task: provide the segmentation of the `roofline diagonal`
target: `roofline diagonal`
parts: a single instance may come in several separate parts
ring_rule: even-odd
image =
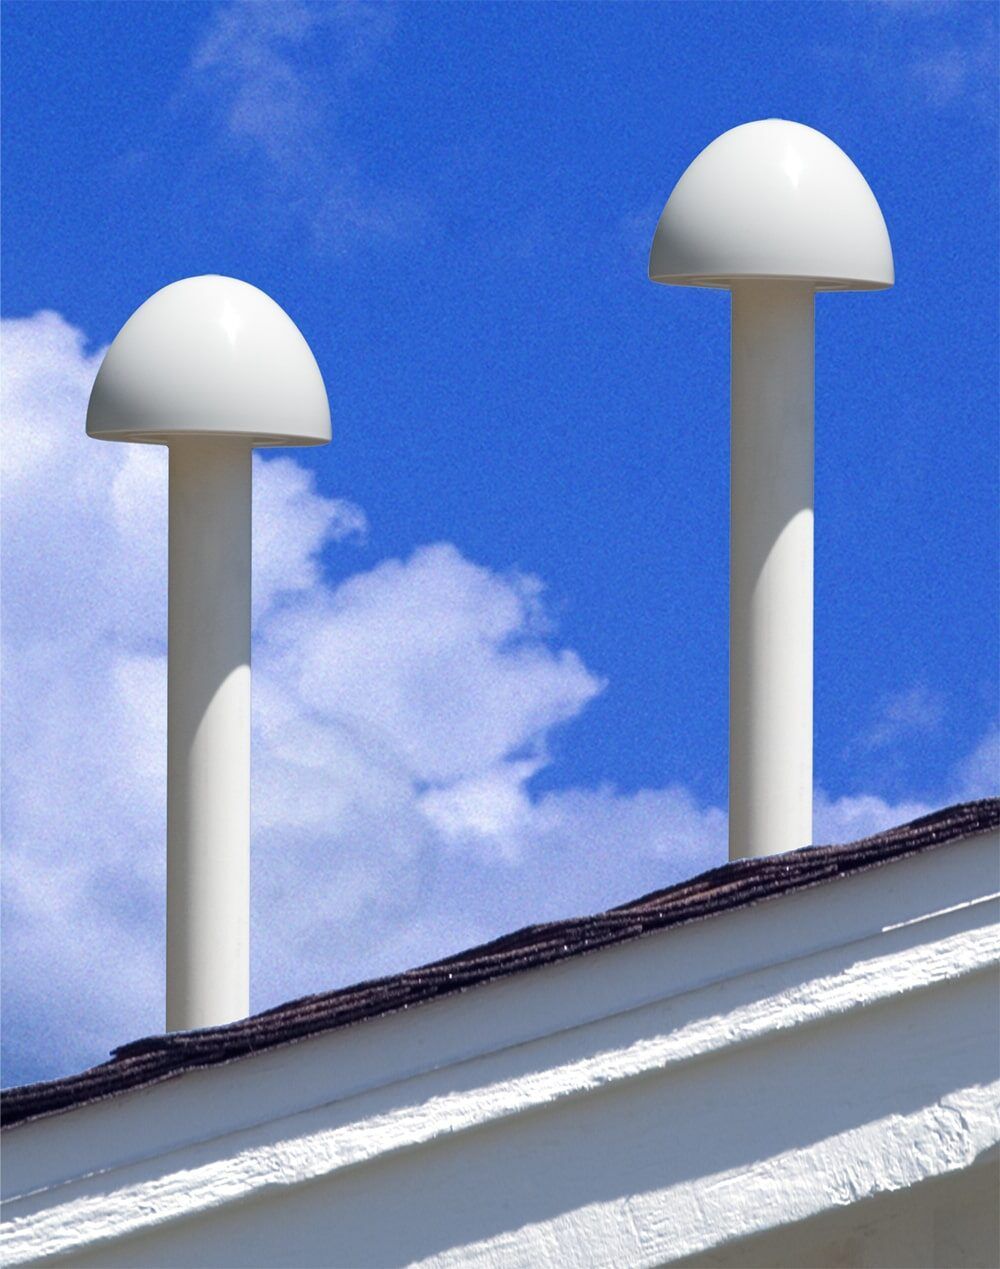
[[[994,798],[953,806],[860,841],[836,846],[813,846],[784,854],[735,861],[598,914],[527,927],[465,951],[400,974],[290,1001],[226,1026],[138,1039],[116,1049],[108,1062],[68,1077],[7,1089],[0,1096],[0,1117],[4,1128],[160,1082],[188,1071],[219,1065],[301,1039],[413,1007],[493,981],[635,939],[652,932],[698,921],[890,863],[1000,826],[1000,799]]]

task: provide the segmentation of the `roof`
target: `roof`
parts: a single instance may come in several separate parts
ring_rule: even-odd
[[[118,1047],[109,1061],[73,1076],[4,1090],[0,1099],[0,1117],[5,1127],[147,1086],[189,1071],[215,1066],[311,1036],[361,1022],[675,926],[698,921],[883,865],[1000,827],[1000,799],[994,798],[953,806],[866,839],[844,845],[814,846],[783,854],[735,861],[598,914],[531,926],[419,968],[337,990],[300,998],[225,1026],[146,1037]]]

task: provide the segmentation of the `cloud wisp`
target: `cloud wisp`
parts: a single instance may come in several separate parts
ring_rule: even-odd
[[[864,77],[883,94],[902,94],[910,107],[935,114],[952,111],[961,112],[965,121],[996,126],[997,27],[995,6],[934,0],[872,0],[867,6],[855,6],[855,17],[865,23],[865,31],[844,43],[817,45],[813,51],[823,65]]]
[[[423,216],[423,208],[412,196],[390,188],[365,171],[360,155],[346,137],[340,108],[365,74],[370,72],[395,32],[395,10],[391,4],[346,3],[308,4],[293,0],[227,3],[215,9],[193,54],[179,98],[187,108],[208,109],[217,141],[251,165],[285,210],[301,218],[318,255],[341,255],[365,243],[403,239]]]
[[[940,694],[930,691],[925,685],[917,684],[907,689],[887,696],[881,702],[871,725],[860,740],[862,748],[871,751],[893,746],[910,738],[931,735],[939,730],[946,714],[945,703]]]
[[[349,571],[351,544],[367,531],[363,512],[348,501],[321,496],[310,473],[289,457],[256,458],[254,480],[253,1007],[415,965],[530,922],[600,910],[724,861],[726,814],[677,786],[622,792],[610,784],[535,793],[531,778],[549,764],[552,732],[580,715],[606,685],[572,650],[559,646],[539,579],[480,567],[447,542],[431,545],[334,582],[322,562],[333,547]],[[82,420],[99,357],[86,355],[84,336],[52,312],[4,323],[3,553],[4,1033],[7,1082],[49,1076],[103,1060],[111,1046],[162,1027],[165,752],[166,455],[160,448],[89,441]],[[931,809],[925,799],[890,804],[870,794],[832,800],[819,793],[816,839],[851,839]],[[990,791],[995,735],[956,774],[951,786],[959,797]]]

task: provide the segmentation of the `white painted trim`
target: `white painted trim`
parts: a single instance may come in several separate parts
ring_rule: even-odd
[[[611,1210],[577,1213],[578,1232],[568,1244],[565,1227],[559,1230],[560,1263],[613,1269],[661,1266],[769,1230],[794,1224],[837,1206],[851,1204],[973,1166],[980,1155],[996,1142],[995,1106],[1000,1095],[1000,1082],[986,1088],[974,1089],[908,1116],[888,1117],[796,1151],[787,1151],[753,1165],[694,1179],[669,1188],[626,1196]],[[538,1249],[553,1232],[534,1225],[514,1231],[505,1238],[502,1257],[498,1258],[495,1239],[466,1245],[433,1258],[435,1268],[495,1269],[498,1264],[533,1265]],[[626,1230],[627,1258],[622,1258],[620,1241],[610,1249],[594,1239],[595,1231],[611,1226]],[[885,1141],[897,1142],[899,1149],[888,1153],[894,1168],[887,1177]],[[664,1210],[670,1211],[669,1227],[664,1227]]]
[[[528,975],[384,1021],[397,1036],[436,1011],[438,1023],[451,1019],[435,1055],[425,1034],[392,1076],[357,1083],[358,1071],[339,1062],[372,1024],[271,1053],[265,1089],[279,1091],[275,1063],[284,1064],[280,1087],[326,1076],[326,1093],[306,1106],[247,1123],[230,1114],[229,1123],[205,1132],[200,1115],[214,1080],[188,1076],[172,1082],[173,1096],[156,1109],[157,1088],[18,1129],[7,1140],[27,1147],[14,1161],[15,1181],[6,1206],[5,1262],[13,1266],[56,1254],[82,1254],[106,1240],[169,1226],[171,1222],[337,1175],[434,1142],[445,1142],[583,1097],[591,1097],[713,1057],[733,1058],[748,1045],[773,1044],[820,1024],[846,1025],[852,1015],[969,982],[988,992],[1000,949],[993,908],[996,838],[984,836],[770,904],[585,958],[557,969],[583,971],[577,982],[619,988],[619,1009],[587,1017],[549,1016],[546,1030],[522,1040],[518,1025],[539,1025],[531,1001],[536,975]],[[876,1131],[941,1135],[954,1113],[964,1116],[963,1149],[926,1151],[919,1159],[928,1176],[966,1163],[1000,1139],[997,1122],[980,1107],[980,1090],[954,1090],[951,1110],[940,1100]],[[733,961],[728,975],[705,974],[706,965],[673,965],[666,982],[636,982],[645,958],[712,936],[712,946],[753,952],[732,935],[754,931],[767,937],[770,962],[741,972]],[[818,1143],[793,1153],[781,1166],[802,1171],[801,1219],[829,1200],[808,1178],[816,1175],[815,1151],[858,1150],[850,1132],[840,1145]],[[476,1000],[490,993],[505,998],[506,1045],[495,1034],[470,1052]],[[59,1138],[70,1139],[74,1123],[92,1146],[91,1167],[39,1172]],[[157,1151],[152,1141],[164,1141],[163,1108],[187,1092],[186,1139]],[[123,1149],[120,1118],[105,1113],[130,1102],[146,1119],[152,1137]],[[872,1182],[857,1181],[865,1194],[897,1183],[872,1165]],[[536,976],[564,989],[575,975],[545,971]],[[678,1247],[701,1247],[693,1216]],[[236,1063],[225,1072],[230,1078],[263,1059]],[[447,1053],[464,1030],[466,1053]],[[713,1187],[737,1184],[735,1176],[712,1178]],[[648,1197],[632,1197],[632,1220]],[[684,1192],[674,1187],[673,1197],[684,1209]],[[62,1125],[46,1144],[45,1128]],[[720,1067],[720,1096],[725,1096],[725,1071]],[[828,941],[840,921],[840,941]],[[912,1183],[904,1169],[898,1184]]]
[[[396,1084],[426,1073],[510,1048],[820,952],[830,951],[983,899],[1000,891],[1000,837],[992,832],[686,926],[660,932],[356,1025],[311,1037],[221,1066],[199,1071],[8,1130],[4,1135],[4,1166],[0,1180],[4,1200],[97,1171],[113,1169]],[[295,1079],[287,1079],[288,1061],[295,1061]]]
[[[522,1047],[517,1057],[504,1052],[446,1069],[395,1085],[395,1104],[386,1109],[383,1090],[268,1123],[260,1128],[215,1138],[212,1160],[197,1162],[186,1150],[183,1170],[164,1179],[132,1179],[148,1171],[145,1163],[101,1174],[100,1193],[87,1196],[90,1179],[63,1184],[57,1209],[52,1207],[53,1190],[11,1201],[9,1211],[11,1245],[17,1250],[17,1231],[26,1219],[35,1249],[42,1229],[52,1228],[55,1241],[42,1243],[48,1254],[70,1250],[111,1225],[120,1235],[226,1203],[244,1201],[258,1189],[306,1183],[379,1157],[473,1129],[619,1083],[810,1024],[992,967],[1000,958],[1000,932],[962,931],[929,944],[921,942],[899,952],[865,959],[865,946],[857,947],[858,963],[839,973],[804,979],[788,989],[732,1006],[732,998],[743,994],[741,978],[730,980],[714,1014],[677,1025],[675,1002],[661,1002],[580,1030],[573,1048],[588,1055],[557,1063],[538,1047],[552,1048],[551,1039]],[[310,1125],[318,1110],[334,1122],[316,1130]],[[42,1209],[49,1213],[42,1225],[32,1218]],[[113,1193],[106,1193],[111,1176],[117,1176]],[[447,1091],[454,1081],[464,1086],[458,1091]],[[456,1080],[457,1066],[467,1067]],[[511,1076],[512,1064],[523,1073]]]

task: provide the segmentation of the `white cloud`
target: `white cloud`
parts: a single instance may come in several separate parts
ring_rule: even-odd
[[[902,93],[909,105],[936,112],[961,112],[963,123],[988,123],[995,127],[997,34],[995,6],[953,3],[948,0],[876,0],[867,7],[874,21],[863,38],[850,38],[846,43],[817,45],[813,50],[823,65],[867,79],[879,94]]]
[[[254,1002],[260,1005],[429,958],[531,920],[601,907],[719,859],[723,820],[678,789],[620,795],[610,788],[530,796],[527,781],[547,763],[551,730],[577,715],[603,686],[572,651],[554,647],[540,581],[515,572],[500,575],[469,562],[449,543],[425,547],[333,585],[323,576],[319,553],[328,542],[358,539],[367,527],[358,507],[318,495],[311,474],[288,457],[256,459],[254,493]],[[54,1071],[101,1059],[113,1043],[160,1027],[165,710],[166,463],[161,448],[89,442],[83,429],[86,400],[101,354],[87,355],[82,335],[52,312],[5,323],[3,489],[6,1051],[14,1070]]]
[[[715,865],[725,859],[725,814],[678,787],[622,792],[610,785],[533,793],[529,780],[548,764],[551,731],[578,715],[604,686],[573,651],[557,647],[540,581],[519,573],[498,574],[468,561],[452,544],[430,545],[333,584],[319,562],[324,546],[363,537],[366,521],[358,507],[317,493],[312,475],[289,457],[255,459],[253,915],[254,1007],[419,963],[529,922],[599,910]],[[82,335],[53,313],[4,323],[3,549],[4,1039],[10,1079],[62,1072],[101,1060],[113,1045],[161,1028],[164,843],[166,468],[162,449],[87,441],[82,419],[99,355],[87,355]],[[819,840],[854,838],[927,809],[921,801],[892,805],[874,797],[826,799],[816,806]],[[955,788],[969,796],[989,778],[986,749],[956,774]]]
[[[295,63],[295,52],[306,42],[322,16],[318,8],[303,3],[237,3],[218,7],[190,61],[193,72],[215,82],[225,103],[225,125],[230,134],[261,150],[268,160],[279,167],[298,162],[302,140],[310,139],[320,120],[316,103]]]
[[[956,766],[953,788],[955,801],[975,800],[996,795],[1000,784],[1000,727],[994,725],[985,735],[969,756]]]
[[[946,798],[933,804],[917,799],[905,799],[892,803],[876,795],[869,794],[849,795],[833,799],[822,790],[817,790],[814,800],[814,838],[817,843],[824,844],[855,841],[927,814],[941,805],[947,804],[951,799]]]
[[[390,4],[340,3],[308,4],[293,0],[241,2],[216,7],[193,54],[179,100],[189,106],[208,106],[216,140],[253,163],[255,179],[270,180],[286,216],[290,210],[304,220],[313,246],[320,254],[340,254],[365,241],[391,241],[405,237],[424,214],[417,200],[366,171],[362,156],[346,137],[339,109],[361,75],[370,70],[395,31],[395,8]]]
[[[165,716],[166,456],[162,448],[90,442],[83,432],[85,405],[101,353],[87,356],[82,335],[51,312],[29,319],[3,322],[3,433],[0,468],[3,520],[3,712],[5,1031],[6,1057],[16,1064],[25,1045],[59,1067],[99,1059],[117,1037],[160,1026]],[[365,518],[352,504],[319,497],[304,470],[285,458],[257,464],[254,534],[265,555],[256,572],[255,605],[271,612],[317,583],[315,553],[325,541],[362,534]],[[291,550],[285,525],[294,522]]]
[[[872,750],[888,748],[914,737],[932,734],[940,728],[946,713],[944,700],[940,693],[930,691],[925,685],[917,684],[907,689],[885,696],[879,704],[872,723],[860,740],[863,749]]]
[[[1000,785],[1000,729],[994,724],[968,754],[952,768],[934,798],[905,798],[893,803],[872,794],[848,795],[833,799],[822,790],[817,790],[814,805],[814,838],[817,843],[833,843],[855,840],[924,815],[945,805],[997,796]]]
[[[939,107],[960,103],[971,97],[983,104],[983,80],[989,81],[994,70],[990,47],[986,44],[975,47],[965,47],[953,42],[949,47],[928,50],[914,55],[909,67],[912,78],[924,91],[929,104]]]

